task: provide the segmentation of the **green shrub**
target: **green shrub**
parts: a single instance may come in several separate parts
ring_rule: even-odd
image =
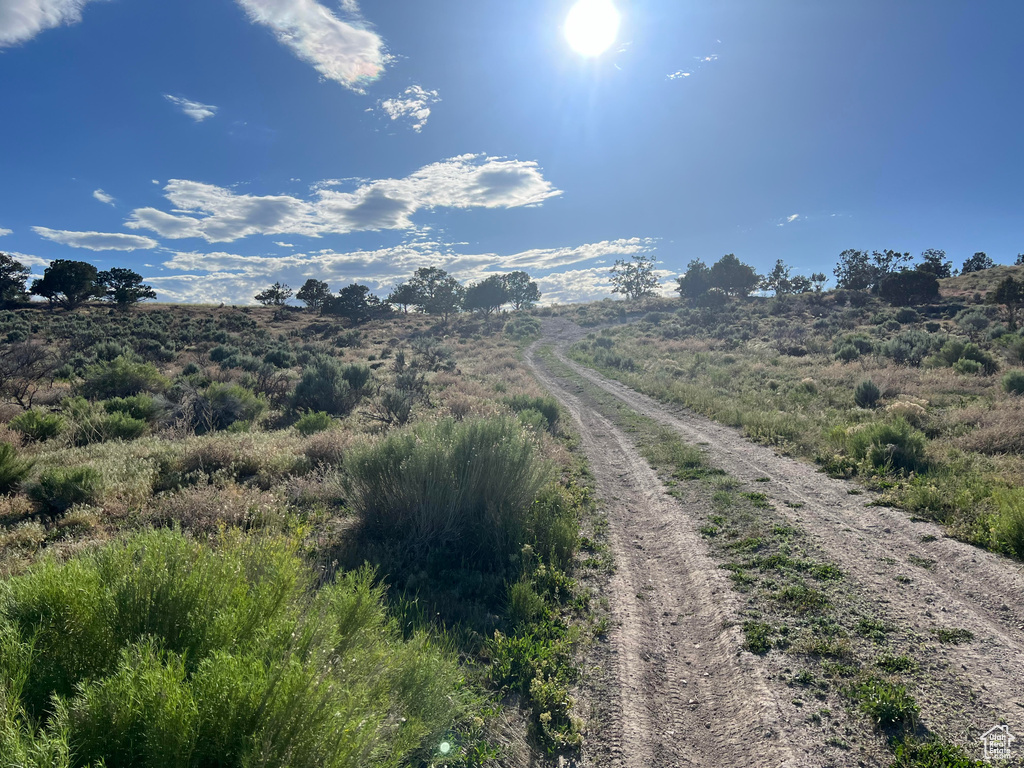
[[[112,361],[95,363],[86,368],[80,388],[81,394],[89,398],[102,400],[119,397],[126,397],[144,392],[161,392],[168,386],[168,382],[151,363],[136,362],[120,355]]]
[[[1019,558],[1024,560],[1024,489],[1020,488],[998,489],[993,492],[991,501],[995,508],[995,512],[993,524],[993,536],[997,544],[1003,549]]]
[[[155,422],[162,416],[165,410],[163,406],[149,394],[140,394],[135,396],[113,398],[104,402],[103,406],[107,413],[123,413],[135,419],[147,422]]]
[[[859,358],[861,355],[860,351],[852,344],[844,344],[836,349],[836,358],[844,362],[851,362]]]
[[[534,441],[517,420],[495,418],[458,421],[447,419],[409,431],[393,433],[381,441],[354,449],[347,458],[346,469],[351,502],[371,537],[403,541],[421,555],[431,550],[458,548],[459,557],[484,569],[505,568],[505,558],[523,543],[529,507],[546,481],[549,468],[537,454]]]
[[[44,512],[52,517],[64,514],[68,509],[77,504],[95,504],[99,502],[103,491],[103,478],[99,471],[94,468],[86,466],[76,467],[56,467],[45,470],[36,481],[28,486],[27,492],[30,499],[40,504]]]
[[[506,398],[504,402],[516,413],[528,410],[535,410],[542,414],[546,423],[546,430],[555,433],[560,414],[560,409],[556,400],[550,397],[535,397],[521,394]]]
[[[1001,383],[1003,390],[1009,394],[1016,395],[1020,395],[1024,396],[1024,370],[1014,370],[1006,373],[1002,378]]]
[[[36,754],[57,740],[74,756],[74,765],[147,766],[285,765],[300,768],[359,768],[363,766],[419,764],[419,755],[459,725],[477,704],[454,660],[417,633],[404,642],[389,619],[372,571],[346,572],[311,596],[314,576],[288,541],[228,535],[218,550],[167,530],[145,533],[61,563],[51,559],[7,583],[0,607],[0,667],[21,683],[1,702],[0,747],[8,723],[34,718],[38,726],[21,734],[22,747]]]
[[[519,315],[514,317],[505,324],[504,328],[504,332],[516,340],[522,341],[531,338],[540,334],[541,328],[540,322],[536,318],[526,315]]]
[[[344,367],[341,373],[342,377],[349,385],[354,392],[358,392],[364,389],[368,383],[371,376],[370,367],[353,363]]]
[[[334,418],[325,412],[321,411],[303,414],[294,425],[297,431],[304,436],[307,436],[330,429],[335,423]]]
[[[312,365],[304,370],[292,396],[292,404],[295,409],[309,411],[322,411],[335,416],[345,416],[354,405],[356,398],[340,364],[334,358],[317,358]]]
[[[24,435],[27,439],[35,441],[44,441],[59,435],[65,424],[64,418],[59,414],[33,409],[19,414],[10,421],[8,426]]]
[[[934,336],[922,330],[916,329],[909,329],[900,333],[895,337],[881,344],[878,349],[878,353],[893,360],[896,364],[918,366],[933,349]]]
[[[963,375],[976,375],[982,372],[983,368],[982,364],[970,359],[962,358],[953,365],[954,372]]]
[[[847,448],[856,459],[865,461],[873,468],[884,471],[901,471],[905,472],[918,471],[925,466],[925,449],[926,439],[923,433],[914,428],[902,419],[898,418],[890,422],[874,422],[847,434],[846,441]]]
[[[7,443],[0,443],[0,494],[6,494],[17,488],[34,466],[34,460],[20,458],[16,449]]]
[[[205,399],[210,411],[210,423],[213,430],[226,429],[240,422],[252,422],[261,416],[267,407],[266,402],[248,389],[238,384],[213,383],[206,389]]]
[[[129,441],[139,438],[146,432],[148,425],[146,421],[134,418],[123,412],[114,412],[100,422],[99,426],[103,440],[122,440]]]
[[[862,408],[874,408],[877,404],[881,396],[881,392],[878,386],[874,384],[871,380],[866,380],[859,383],[856,387],[854,393],[854,400],[857,405]]]
[[[858,701],[860,710],[868,715],[876,726],[881,728],[896,727],[912,728],[920,708],[904,686],[895,684],[876,678],[868,678],[853,687],[850,692],[852,698]]]
[[[987,768],[992,763],[971,759],[962,747],[939,742],[917,743],[910,738],[894,747],[895,760],[889,768]]]

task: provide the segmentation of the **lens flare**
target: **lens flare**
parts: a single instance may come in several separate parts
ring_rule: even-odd
[[[579,0],[570,10],[565,22],[565,36],[570,46],[578,53],[584,56],[598,56],[606,50],[615,42],[619,29],[620,15],[612,0]]]

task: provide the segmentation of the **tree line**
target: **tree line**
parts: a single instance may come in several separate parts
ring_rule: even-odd
[[[5,306],[27,302],[32,294],[46,299],[51,305],[73,309],[92,299],[103,299],[124,310],[145,299],[156,299],[156,294],[152,287],[144,284],[142,276],[130,269],[117,267],[101,271],[87,262],[59,259],[52,262],[45,270],[42,278],[34,279],[30,287],[26,285],[31,271],[9,254],[0,253],[0,300]]]
[[[507,304],[516,310],[529,308],[539,300],[541,295],[538,285],[526,272],[517,271],[502,275],[492,275],[475,284],[463,285],[446,271],[437,267],[421,267],[407,282],[397,285],[384,300],[371,293],[367,286],[355,282],[333,294],[326,282],[311,277],[296,293],[286,284],[277,282],[253,297],[264,306],[284,306],[293,296],[310,310],[325,315],[342,316],[357,323],[396,311],[407,313],[410,307],[422,313],[440,316],[446,324],[451,316],[464,311],[475,312],[487,319]]]

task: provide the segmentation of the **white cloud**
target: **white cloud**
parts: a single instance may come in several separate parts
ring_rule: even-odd
[[[95,199],[103,203],[113,206],[115,201],[114,197],[105,192],[101,189],[97,189],[91,194]]]
[[[139,249],[149,249],[156,248],[160,243],[148,237],[118,233],[82,232],[55,230],[35,225],[32,230],[42,237],[67,246],[87,249],[95,251],[131,251]]]
[[[236,0],[252,21],[268,27],[273,31],[279,42],[291,48],[297,57],[311,64],[325,78],[336,81],[358,92],[362,92],[362,85],[377,78],[381,73],[388,60],[382,39],[375,33],[363,27],[357,18],[358,8],[356,0],[343,0],[342,8],[352,19],[352,23],[340,20],[328,8],[313,0]]]
[[[1,0],[0,5],[0,48],[9,46],[29,40],[45,30],[65,24],[70,25],[80,22],[82,9],[90,0]]]
[[[51,262],[51,260],[32,255],[15,252],[10,252],[9,255],[26,267],[48,267]]]
[[[670,80],[675,80],[691,76],[693,74],[690,72],[680,70],[670,74],[666,76]]]
[[[293,244],[284,242],[277,241],[276,240],[274,244],[280,247],[285,248],[291,248],[295,247]]]
[[[177,107],[187,116],[197,122],[201,122],[215,115],[219,108],[217,106],[204,104],[181,97],[175,96],[168,94],[164,94],[164,98],[172,104]],[[154,185],[159,181],[153,180]]]
[[[412,229],[411,216],[419,210],[438,208],[510,208],[537,204],[562,193],[544,178],[537,163],[470,154],[429,165],[402,179],[382,179],[362,183],[351,193],[323,187],[316,189],[313,201],[285,195],[267,196],[241,195],[223,187],[187,180],[170,180],[164,189],[166,197],[175,208],[172,214],[153,208],[135,209],[126,224],[131,229],[150,229],[169,239],[202,238],[209,242],[230,242],[251,235],[280,235],[293,234],[311,236],[369,230]]]
[[[397,97],[380,101],[378,107],[393,121],[401,119],[410,121],[413,131],[420,132],[425,125],[431,114],[431,106],[441,101],[436,90],[427,90],[418,85],[413,85],[408,88]]]
[[[8,229],[0,227],[0,236],[5,236],[11,234],[12,234],[13,230]]]
[[[800,214],[794,214],[786,217],[778,222],[777,221],[777,226],[781,227],[786,225],[792,223],[801,218]]]

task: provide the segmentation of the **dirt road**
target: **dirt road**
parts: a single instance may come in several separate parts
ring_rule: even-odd
[[[536,343],[526,357],[537,376],[575,418],[599,493],[608,505],[609,536],[617,567],[608,595],[616,628],[609,637],[607,700],[588,740],[587,763],[614,766],[745,766],[822,765],[806,723],[792,715],[764,660],[740,650],[742,638],[735,624],[738,603],[727,578],[710,556],[691,509],[665,493],[658,478],[623,432],[589,406],[578,381],[557,375],[536,355]],[[935,525],[912,522],[904,511],[869,505],[870,495],[850,495],[851,484],[829,478],[810,466],[749,442],[736,431],[686,411],[661,404],[564,358],[563,349],[587,332],[564,320],[550,319],[540,344],[552,344],[559,361],[588,382],[621,400],[632,409],[676,431],[686,442],[703,446],[712,464],[741,481],[754,482],[845,571],[878,616],[927,647],[929,686],[918,692],[923,716],[964,729],[957,735],[965,744],[1004,717],[1013,730],[1024,733],[1024,567],[946,537]],[[968,629],[975,641],[958,645],[938,643],[936,633],[943,629]],[[850,754],[849,761],[829,759],[828,765],[863,764],[864,755]]]

